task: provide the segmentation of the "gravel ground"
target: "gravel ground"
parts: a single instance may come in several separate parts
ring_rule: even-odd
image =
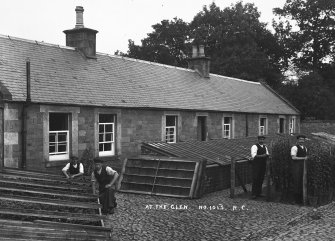
[[[246,198],[239,198],[231,199],[227,190],[217,192],[208,194],[199,199],[194,200],[173,198],[169,197],[122,193],[116,193],[118,205],[113,215],[108,215],[105,222],[107,227],[112,227],[112,232],[113,240],[191,240],[204,241],[219,240],[296,240],[289,237],[296,235],[296,225],[304,225],[304,222],[296,221],[304,218],[314,208],[277,203],[267,202],[264,200],[253,200]],[[313,225],[313,230],[317,230],[317,224]],[[325,227],[334,227],[333,224],[329,224]],[[322,219],[326,224],[329,220]],[[334,213],[328,214],[334,218]]]

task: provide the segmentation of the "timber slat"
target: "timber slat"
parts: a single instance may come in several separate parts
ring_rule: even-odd
[[[62,219],[75,220],[90,221],[94,222],[99,221],[101,221],[101,216],[99,215],[95,215],[71,213],[55,211],[36,210],[18,209],[12,210],[4,209],[0,208],[0,214],[12,215],[21,216],[47,218]]]
[[[82,225],[60,224],[56,222],[50,222],[38,221],[36,222],[20,221],[5,219],[0,219],[0,229],[1,239],[6,236],[9,238],[14,238],[14,240],[20,240],[20,238],[26,238],[23,240],[30,240],[27,238],[34,238],[31,240],[109,240],[111,230],[106,228],[100,227],[92,228],[92,226]]]
[[[36,190],[31,190],[20,188],[4,187],[0,187],[0,190],[7,191],[18,192],[22,193],[26,193],[39,194],[49,196],[59,196],[69,198],[74,198],[86,200],[95,200],[98,198],[95,196],[91,195],[87,196],[70,194],[65,193],[60,193],[44,191]]]
[[[104,227],[98,226],[83,225],[67,223],[62,223],[49,221],[39,220],[35,220],[34,223],[38,223],[40,225],[46,225],[46,226],[50,225],[60,227],[75,229],[82,229],[84,228],[86,230],[96,230],[108,232],[111,232],[111,228]]]
[[[48,185],[40,184],[30,183],[19,181],[12,181],[1,179],[0,178],[0,183],[11,184],[21,185],[26,186],[37,187],[53,189],[66,190],[79,191],[83,191],[83,189],[70,186],[70,185],[66,187],[62,186],[54,185]]]
[[[82,182],[72,179],[63,179],[65,178],[59,179],[54,179],[39,177],[32,177],[28,175],[18,175],[10,173],[0,173],[0,177],[15,179],[35,180],[38,181],[53,183],[58,182],[60,183],[57,185],[75,185],[82,188],[90,188],[90,182]]]
[[[157,175],[156,178],[172,179],[185,180],[193,180],[193,178],[178,177],[166,176],[161,176]],[[155,177],[155,175],[150,175],[138,174],[134,174],[124,173],[124,175],[129,176],[147,177]]]
[[[190,189],[190,187],[179,186],[173,185],[161,184],[155,183],[154,186],[167,187],[175,188],[186,189]],[[124,184],[128,184],[141,185],[153,185],[153,183],[142,183],[131,181],[133,182],[129,181],[123,181]]]
[[[60,200],[46,199],[38,198],[34,198],[26,196],[6,195],[2,194],[2,196],[0,196],[0,200],[14,201],[32,203],[36,203],[41,204],[67,207],[76,208],[95,209],[101,208],[101,205],[96,203],[73,202],[68,202]]]
[[[16,169],[5,168],[1,171],[4,173],[17,175],[21,175],[29,177],[34,177],[50,179],[51,180],[64,181],[64,177],[61,175],[60,175],[45,173],[31,171],[28,171]],[[77,179],[73,179],[73,183],[74,182],[82,184],[88,183]],[[85,181],[89,181],[91,179],[88,177],[83,177],[87,180]]]
[[[104,227],[103,216],[101,216],[101,206],[98,202],[98,197],[91,194],[91,181],[83,182],[79,180],[68,180],[60,175],[56,175],[12,169],[5,169],[0,174],[0,200],[4,205],[0,210],[0,240],[18,241],[25,240],[41,241],[86,240],[111,240],[111,229]]]

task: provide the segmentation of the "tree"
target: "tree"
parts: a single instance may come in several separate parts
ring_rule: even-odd
[[[291,83],[283,86],[278,90],[282,95],[292,102],[292,104],[298,108],[302,113],[302,118],[311,117],[318,119],[335,119],[335,96],[333,90],[329,88],[327,84],[325,79],[320,75],[315,73],[311,73],[301,77],[298,81],[298,83]]]
[[[197,43],[201,42],[206,44],[206,53],[212,58],[211,67],[211,72],[218,74],[255,81],[263,80],[272,86],[276,88],[283,78],[278,63],[281,53],[280,46],[276,44],[276,40],[269,30],[266,29],[266,24],[259,21],[260,14],[254,4],[244,4],[239,2],[221,11],[213,2],[208,8],[204,6],[203,11],[196,15],[191,23],[192,35]]]
[[[317,72],[329,63],[334,62],[335,58],[335,0],[287,0],[283,8],[275,8],[274,13],[278,16],[280,21],[278,23],[274,21],[273,25],[276,31],[276,35],[283,48],[286,50],[283,59],[287,67],[292,62],[295,66],[304,70]]]
[[[257,9],[253,4],[248,4],[244,5],[240,2],[231,7],[222,10],[213,3],[208,7],[205,6],[194,18],[190,24],[176,18],[172,21],[164,20],[160,23],[153,26],[153,32],[149,34],[147,38],[143,39],[141,46],[135,45],[133,41],[129,39],[128,51],[126,54],[122,53],[116,53],[129,57],[182,67],[187,67],[187,59],[190,55],[192,44],[201,44],[205,45],[206,56],[211,57],[211,73],[244,79],[254,81],[265,81],[273,87],[278,86],[282,79],[280,67],[277,63],[280,56],[280,46],[276,44],[276,40],[271,32],[266,29],[266,24],[259,22],[260,14]]]
[[[186,43],[188,42],[189,36],[189,28],[187,23],[180,19],[175,18],[171,21],[163,20],[159,23],[152,26],[154,30],[153,32],[148,34],[149,35],[145,39],[141,40],[142,44],[141,46],[135,45],[134,41],[129,40],[128,45],[128,50],[126,54],[122,53],[116,53],[126,57],[127,57],[140,59],[164,64],[183,67],[187,67],[186,54],[188,52]]]

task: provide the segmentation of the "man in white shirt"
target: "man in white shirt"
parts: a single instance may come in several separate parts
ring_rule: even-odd
[[[293,193],[295,201],[297,204],[301,204],[303,200],[303,177],[304,161],[308,159],[307,154],[307,149],[304,145],[306,137],[305,135],[298,135],[297,138],[297,144],[293,146],[292,145],[291,152],[292,164],[291,169],[292,181]]]
[[[265,136],[258,136],[258,143],[254,145],[251,147],[252,167],[252,174],[253,178],[252,189],[252,198],[255,199],[262,196],[262,186],[264,179],[266,168],[266,161],[269,155],[268,149],[267,148],[265,144],[264,145]]]
[[[117,180],[119,176],[117,172],[110,167],[108,166],[103,165],[103,161],[98,158],[94,158],[95,168],[91,176],[92,185],[92,189],[94,196],[96,193],[96,182],[98,182],[99,186],[99,199],[100,203],[102,206],[102,210],[103,214],[113,214],[117,204],[116,203],[115,192],[116,188],[115,185]]]
[[[80,164],[78,157],[74,156],[72,156],[69,163],[67,163],[65,167],[62,170],[67,179],[71,179],[79,177],[83,175],[84,173],[84,168],[82,164],[81,162]]]

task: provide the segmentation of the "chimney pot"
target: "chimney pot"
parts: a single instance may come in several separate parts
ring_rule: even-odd
[[[190,69],[194,69],[201,77],[205,78],[209,78],[210,64],[210,58],[206,57],[204,51],[204,45],[199,45],[199,49],[197,45],[193,45],[192,48],[192,58],[188,59],[188,68]]]
[[[84,8],[81,6],[77,6],[75,10],[76,12],[76,23],[75,28],[83,28],[84,26],[83,20],[83,16]]]

